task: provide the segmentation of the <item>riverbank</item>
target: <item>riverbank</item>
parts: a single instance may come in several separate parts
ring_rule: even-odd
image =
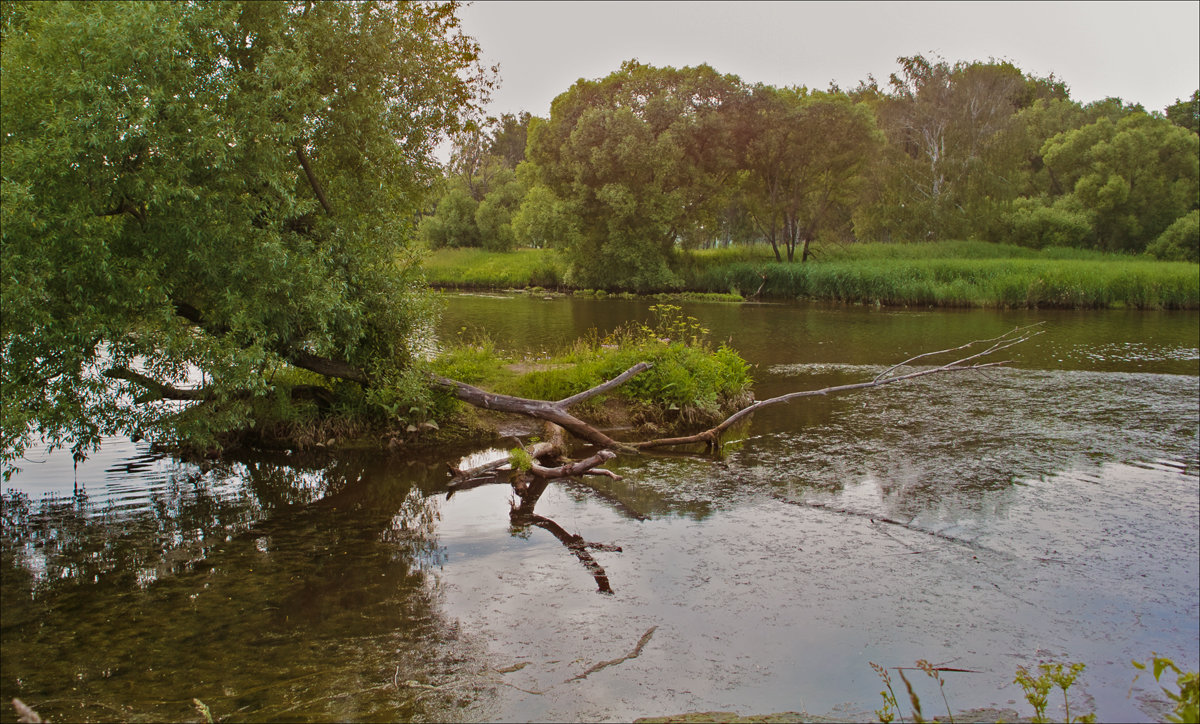
[[[1195,264],[1063,248],[1034,249],[981,242],[943,242],[924,244],[862,244],[828,248],[807,264],[776,262],[769,247],[761,246],[690,252],[677,258],[676,270],[683,281],[679,288],[655,290],[664,293],[724,294],[731,298],[794,299],[903,307],[1115,309],[1200,309],[1200,267]],[[537,288],[578,293],[613,290],[582,290],[572,286],[565,262],[552,250],[526,249],[504,253],[470,249],[443,249],[432,252],[424,264],[429,284],[442,288],[471,289]]]

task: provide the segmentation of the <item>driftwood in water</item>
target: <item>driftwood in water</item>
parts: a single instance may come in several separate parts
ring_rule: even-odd
[[[981,361],[985,358],[1024,342],[1039,333],[1025,326],[988,340],[978,340],[953,348],[915,356],[889,368],[869,381],[791,393],[752,403],[735,412],[716,426],[694,435],[629,443],[613,440],[592,426],[567,412],[568,407],[614,388],[651,366],[642,362],[613,379],[576,395],[557,401],[534,400],[490,393],[466,384],[445,378],[436,378],[435,383],[453,391],[461,399],[475,406],[532,417],[546,422],[545,439],[494,461],[465,470],[455,469],[448,496],[456,491],[491,483],[510,482],[520,502],[513,505],[509,518],[515,526],[533,525],[549,531],[574,554],[594,578],[601,593],[612,593],[608,575],[587,549],[621,550],[617,547],[587,542],[580,535],[571,535],[554,521],[534,513],[534,508],[552,479],[599,475],[620,479],[617,475],[598,466],[617,456],[610,448],[635,451],[703,443],[712,452],[719,448],[721,435],[733,425],[765,407],[785,403],[799,398],[872,388],[941,373],[981,369],[1003,365],[1007,361]],[[989,344],[984,350],[962,356],[939,366],[898,374],[898,370],[920,360],[967,350],[982,344]],[[564,430],[585,441],[599,445],[602,449],[582,460],[566,460],[567,448]]]
[[[582,440],[607,448],[630,449],[628,444],[614,440],[587,423],[570,414],[568,410],[571,406],[613,389],[650,367],[649,363],[642,362],[632,367],[617,377],[580,393],[557,401],[535,400],[491,393],[465,383],[439,376],[433,378],[434,384],[449,389],[459,398],[476,407],[528,416],[558,425]]]
[[[950,372],[975,370],[1005,365],[1008,360],[984,362],[980,360],[1026,341],[1041,332],[1032,332],[1029,327],[1020,327],[992,339],[972,341],[958,347],[921,354],[892,366],[869,381],[828,387],[816,390],[794,392],[752,403],[731,415],[719,424],[705,431],[689,436],[655,439],[631,444],[638,450],[703,443],[711,450],[720,445],[720,435],[741,420],[763,408],[792,401],[803,397],[822,396],[882,386],[930,375]],[[897,370],[921,359],[965,351],[974,346],[991,343],[988,348],[941,365],[904,374],[896,374]]]
[[[972,341],[958,347],[921,354],[894,365],[869,381],[790,393],[750,404],[737,411],[716,426],[692,435],[632,442],[617,441],[566,411],[570,406],[613,389],[650,367],[649,363],[639,363],[615,378],[590,389],[559,401],[546,401],[493,394],[467,384],[440,377],[434,383],[452,390],[461,399],[475,406],[532,417],[560,426],[578,438],[606,449],[586,460],[550,468],[537,465],[530,473],[542,477],[574,477],[591,471],[605,460],[615,456],[608,448],[627,452],[704,443],[709,450],[715,450],[720,444],[721,435],[735,424],[763,408],[789,402],[803,397],[822,396],[877,387],[941,373],[977,370],[1004,365],[1007,361],[981,361],[1041,334],[1030,327],[1019,327],[995,338]],[[901,374],[896,371],[919,360],[966,351],[983,344],[990,345],[980,351],[962,356],[940,365]],[[527,450],[536,461],[546,456],[535,451],[536,446]],[[551,448],[559,456],[565,453],[561,441]],[[497,468],[509,461],[491,464]]]

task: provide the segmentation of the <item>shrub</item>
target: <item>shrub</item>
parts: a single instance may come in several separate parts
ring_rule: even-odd
[[[1078,247],[1083,245],[1092,233],[1092,228],[1086,214],[1054,206],[1048,207],[1035,202],[1020,205],[1015,209],[1001,217],[1010,227],[1011,240],[1018,245],[1036,249],[1040,249],[1050,246]]]
[[[1174,221],[1147,249],[1147,253],[1161,260],[1200,262],[1200,210],[1194,210]]]

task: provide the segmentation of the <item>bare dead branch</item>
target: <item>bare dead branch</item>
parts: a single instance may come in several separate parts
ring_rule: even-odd
[[[531,417],[558,425],[579,438],[605,448],[614,448],[629,451],[634,450],[630,444],[616,441],[592,426],[569,413],[567,407],[600,394],[617,386],[650,367],[649,363],[644,362],[633,366],[617,377],[590,389],[559,401],[536,400],[492,393],[462,382],[439,376],[433,376],[432,380],[435,385],[451,390],[458,398],[478,407]]]
[[[616,457],[616,453],[608,450],[601,450],[595,454],[585,459],[564,464],[553,468],[545,467],[535,463],[531,466],[529,473],[536,477],[549,479],[579,476],[589,472],[594,472],[595,467]]]
[[[608,391],[622,384],[638,374],[651,368],[652,364],[645,362],[640,362],[613,379],[572,396],[560,400],[556,403],[567,409],[573,405],[591,398]]]
[[[973,340],[957,347],[930,352],[917,355],[890,367],[876,376],[876,380],[883,379],[901,367],[907,366],[918,360],[968,349],[978,344],[995,343],[992,347],[977,356],[985,356],[1024,341],[1035,335],[1027,331],[1044,324],[1039,322],[1025,327],[1018,327],[994,338],[983,340]]]
[[[695,435],[671,438],[664,438],[632,443],[639,450],[702,443],[714,446],[719,443],[720,435],[734,424],[762,408],[788,402],[803,397],[822,396],[886,385],[929,375],[959,371],[976,370],[1005,365],[1007,361],[980,362],[979,360],[1024,342],[1041,333],[1028,331],[1038,324],[1025,327],[1019,327],[994,339],[974,341],[958,347],[920,355],[890,368],[870,381],[829,387],[816,390],[795,392],[752,403],[731,415],[718,425]],[[916,371],[901,375],[887,376],[890,372],[913,360],[965,350],[977,344],[991,342],[991,346],[984,350],[952,361],[939,366]]]

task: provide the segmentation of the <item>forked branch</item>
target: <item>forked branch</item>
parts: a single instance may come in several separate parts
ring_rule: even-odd
[[[700,443],[714,447],[719,444],[721,434],[739,421],[759,410],[769,406],[785,403],[803,397],[822,396],[886,385],[929,375],[960,371],[976,370],[1005,365],[1009,360],[981,362],[982,359],[1022,343],[1043,332],[1034,330],[1039,324],[1019,327],[992,339],[972,341],[961,346],[918,355],[885,370],[870,381],[829,387],[816,390],[795,392],[755,402],[736,412],[714,427],[694,435],[671,438],[663,438],[633,443],[633,447],[640,450]],[[903,374],[893,374],[899,369],[917,360],[963,351],[977,345],[991,342],[990,346],[983,350],[940,365]]]

